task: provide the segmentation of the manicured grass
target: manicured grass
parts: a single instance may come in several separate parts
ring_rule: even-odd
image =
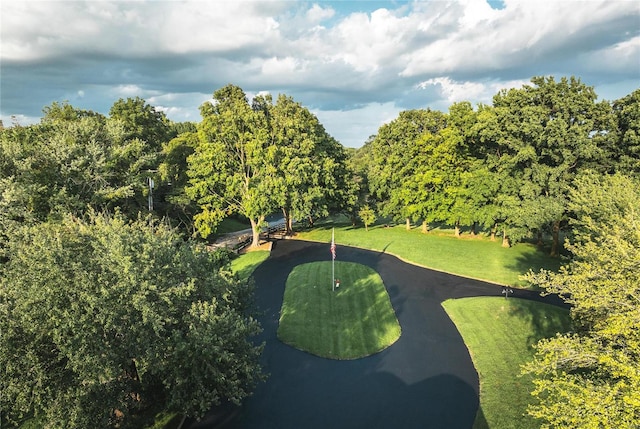
[[[270,252],[265,250],[258,250],[245,253],[240,255],[231,261],[231,270],[236,273],[243,279],[248,278],[261,263],[268,258]]]
[[[443,307],[456,325],[468,348],[480,380],[480,407],[473,429],[531,429],[540,427],[539,422],[526,414],[526,409],[532,398],[529,393],[533,388],[530,376],[520,376],[520,366],[533,358],[534,352],[532,346],[540,339],[553,336],[559,332],[566,332],[570,327],[570,318],[567,310],[549,305],[515,298],[483,297],[476,297],[444,301]]]
[[[456,238],[443,231],[433,231],[424,235],[418,227],[407,231],[403,225],[391,227],[377,226],[366,231],[364,227],[355,227],[341,225],[335,227],[335,238],[339,253],[341,244],[386,252],[422,266],[467,277],[476,278],[496,283],[528,288],[527,283],[518,278],[530,269],[537,271],[541,268],[557,271],[560,260],[552,258],[532,244],[520,243],[510,248],[502,248],[500,241],[491,241],[487,238],[472,238],[467,234],[460,238]],[[297,238],[315,241],[330,242],[332,225],[328,224],[308,231],[298,232]]]
[[[376,353],[391,345],[399,338],[401,330],[387,293],[380,276],[369,267],[359,264],[335,261],[336,277],[340,279],[340,287],[332,291],[332,271],[331,262],[318,262],[303,264],[294,268],[287,279],[278,332],[278,337],[284,342],[294,347],[322,357],[337,359],[356,359]]]

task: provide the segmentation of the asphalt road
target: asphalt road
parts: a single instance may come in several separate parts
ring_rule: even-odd
[[[284,429],[399,428],[462,429],[471,428],[479,405],[479,387],[478,376],[462,338],[442,307],[441,302],[447,299],[475,296],[501,296],[501,286],[426,269],[403,262],[392,255],[338,245],[337,260],[364,264],[376,270],[383,280],[402,329],[402,335],[398,341],[380,353],[358,360],[340,361],[321,358],[292,348],[280,342],[276,336],[286,279],[295,266],[306,262],[331,260],[329,245],[296,240],[283,240],[274,243],[270,257],[255,271],[257,303],[262,314],[260,320],[264,330],[258,340],[266,343],[261,361],[269,377],[239,409],[214,411],[200,422],[189,422],[184,426],[193,429],[214,428],[237,429]],[[559,299],[552,297],[542,298],[535,292],[515,289],[511,296],[559,304]]]

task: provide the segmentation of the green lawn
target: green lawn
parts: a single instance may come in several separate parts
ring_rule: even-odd
[[[277,337],[284,342],[294,347],[319,356],[336,359],[356,359],[379,352],[395,342],[400,337],[400,327],[381,278],[373,269],[360,264],[341,262],[335,262],[336,277],[340,279],[340,287],[332,291],[332,267],[330,262],[314,262],[300,265],[294,268],[287,280]]]
[[[335,240],[337,245],[338,259],[341,245],[346,245],[386,252],[422,266],[467,277],[476,278],[496,283],[524,287],[529,286],[518,278],[530,269],[537,271],[541,268],[557,271],[560,260],[552,258],[532,244],[520,243],[510,248],[503,248],[500,241],[491,241],[487,238],[471,238],[467,233],[461,238],[455,238],[447,231],[436,230],[424,235],[418,227],[407,231],[403,225],[391,227],[378,226],[370,228],[368,232],[362,227],[340,225],[335,227]],[[328,224],[308,231],[298,232],[297,238],[314,241],[330,242],[332,225]]]
[[[233,259],[231,263],[231,268],[233,272],[237,273],[240,277],[244,279],[248,278],[259,265],[269,256],[270,252],[265,250],[258,250],[245,253],[236,258]]]
[[[473,429],[532,429],[540,427],[540,423],[525,414],[527,405],[532,398],[529,393],[533,388],[530,376],[520,376],[520,366],[533,358],[534,351],[532,347],[539,339],[553,336],[557,333],[567,331],[570,327],[570,320],[568,310],[541,303],[513,298],[487,297],[475,297],[444,301],[443,306],[460,332],[469,350],[480,380],[480,407]]]

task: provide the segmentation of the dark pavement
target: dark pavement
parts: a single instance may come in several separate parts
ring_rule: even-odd
[[[386,350],[363,359],[344,361],[325,359],[292,348],[280,342],[276,335],[286,280],[290,272],[296,265],[314,261],[330,261],[329,244],[292,240],[275,242],[270,256],[254,273],[256,284],[256,301],[261,312],[260,321],[264,330],[258,340],[266,343],[262,358],[265,371],[269,376],[232,416],[228,415],[223,424],[214,414],[186,428],[262,429],[423,428],[471,429],[479,404],[479,386],[478,377],[462,338],[442,307],[441,302],[447,299],[475,296],[501,296],[501,286],[426,269],[406,263],[391,255],[344,246],[337,247],[337,260],[364,264],[377,271],[384,282],[402,329],[401,338]],[[514,289],[513,296],[558,304],[559,300],[553,297],[541,298],[537,292]]]

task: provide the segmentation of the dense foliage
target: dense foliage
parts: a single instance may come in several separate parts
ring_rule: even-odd
[[[201,108],[203,119],[199,127],[193,154],[187,158],[189,183],[186,189],[187,195],[198,204],[201,210],[195,217],[196,226],[203,237],[208,237],[223,218],[234,213],[240,214],[250,221],[253,232],[253,247],[258,245],[259,231],[268,215],[281,209],[289,232],[293,221],[328,216],[330,208],[334,211],[346,208],[355,193],[355,188],[349,180],[350,174],[346,165],[346,154],[343,147],[328,135],[315,116],[289,97],[281,95],[274,106],[270,96],[255,98],[251,104],[240,87],[229,85],[214,92],[214,103],[205,103]]]
[[[640,182],[620,175],[608,176],[587,174],[578,178],[569,194],[569,209],[576,213],[575,228],[575,240],[568,246],[575,257],[557,273],[544,272],[528,275],[531,280],[551,293],[558,293],[573,305],[571,314],[577,328],[573,333],[541,341],[537,346],[537,356],[524,370],[536,376],[534,396],[540,401],[529,409],[531,415],[543,420],[543,427],[571,427],[594,428],[606,427],[629,428],[637,427],[640,417]]]
[[[498,228],[503,232],[504,245],[528,237],[535,237],[541,244],[543,236],[550,234],[552,239],[551,255],[559,255],[562,230],[571,233],[571,212],[567,210],[567,194],[576,176],[588,168],[603,173],[618,171],[634,174],[638,172],[638,131],[640,127],[640,90],[614,103],[599,101],[593,89],[575,78],[563,78],[556,82],[554,78],[534,77],[531,84],[518,89],[504,90],[495,95],[492,106],[480,105],[476,111],[466,102],[453,104],[447,114],[425,110],[402,111],[398,118],[381,127],[378,134],[365,145],[369,162],[368,177],[370,197],[377,202],[380,213],[410,222],[421,222],[426,233],[430,224],[443,223],[457,229],[465,225],[475,234],[477,224],[495,232]]]
[[[221,400],[242,401],[261,377],[258,359],[261,348],[252,344],[250,338],[260,330],[250,313],[252,292],[249,283],[236,279],[226,268],[228,257],[189,243],[163,224],[149,224],[147,219],[129,223],[120,217],[94,216],[87,222],[66,215],[61,222],[48,222],[23,228],[9,244],[9,261],[0,267],[0,324],[2,332],[0,355],[3,421],[15,421],[31,415],[45,427],[73,428],[106,427],[142,427],[144,417],[164,409],[199,417]]]
[[[71,105],[55,103],[45,108],[42,123],[26,127],[17,126],[3,130],[0,134],[0,180],[4,181],[2,204],[8,210],[0,215],[4,221],[29,219],[40,221],[66,213],[81,215],[90,207],[96,210],[112,210],[116,208],[132,219],[137,217],[138,212],[146,208],[147,180],[157,166],[159,150],[164,141],[150,141],[157,138],[161,128],[168,142],[171,131],[163,114],[152,115],[156,131],[148,135],[144,130],[132,131],[135,127],[137,108],[146,112],[154,112],[153,108],[139,101],[131,105],[119,101],[115,106],[120,115],[107,118],[93,112],[74,109]],[[144,126],[151,128],[151,120],[145,120]]]

